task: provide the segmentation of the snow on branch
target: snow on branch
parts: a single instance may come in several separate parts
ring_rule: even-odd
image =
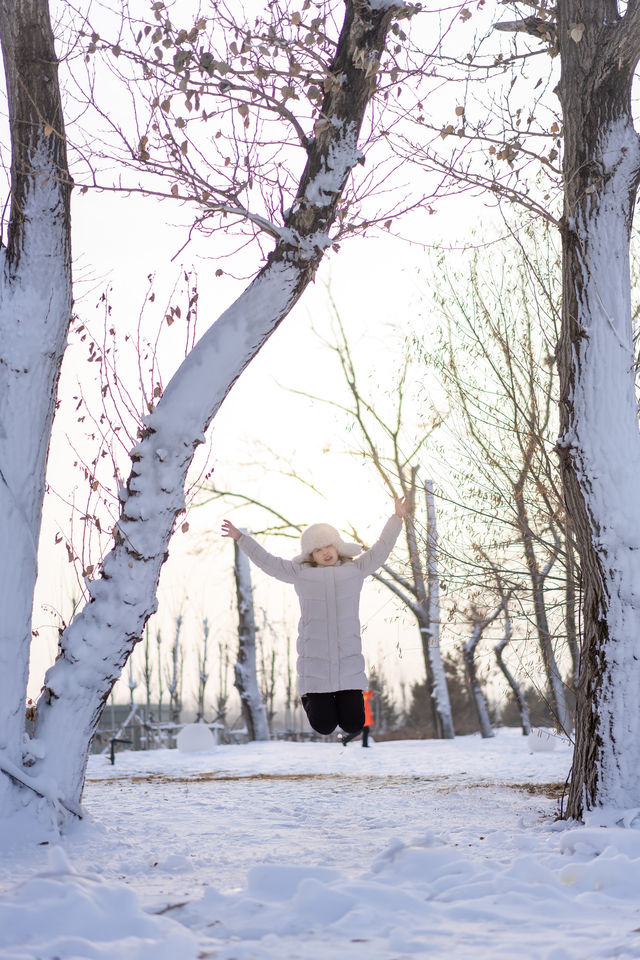
[[[222,0],[208,16],[183,14],[156,3],[148,20],[105,0],[100,30],[87,26],[83,32],[86,78],[79,69],[72,77],[78,100],[99,117],[100,138],[77,151],[85,172],[81,189],[146,192],[200,208],[194,228],[229,232],[228,211],[242,214],[234,226],[241,235],[253,226],[277,239],[282,226],[298,230],[287,215],[305,199],[315,205],[329,205],[331,191],[344,184],[339,177],[347,159],[347,173],[362,158],[357,149],[361,118],[350,131],[351,120],[361,114],[362,94],[369,100],[375,92],[386,33],[392,21],[411,18],[421,6],[392,0],[345,0],[345,26],[336,38],[335,16],[341,4],[313,0],[298,11],[289,0],[277,6],[267,5],[255,20]],[[100,97],[101,84],[110,73],[136,106],[130,117],[117,114]],[[106,183],[106,171],[115,159],[121,170],[137,171],[138,176],[119,177],[117,183]],[[315,158],[300,193],[300,162],[306,153],[307,160]],[[350,230],[365,230],[372,218],[348,218]],[[384,135],[373,124],[367,140],[380,143]],[[357,70],[371,89],[353,87]],[[328,138],[320,135],[327,124],[340,135]],[[372,192],[366,182],[357,188],[365,199]],[[341,204],[343,210],[356,203],[355,194]],[[376,218],[382,222],[396,214],[395,208]],[[379,105],[387,106],[380,91]],[[327,152],[327,138],[334,146]]]
[[[13,782],[20,786],[25,787],[39,797],[47,801],[56,813],[64,810],[71,814],[78,819],[82,819],[82,813],[79,807],[68,803],[57,795],[54,782],[41,777],[32,777],[21,768],[12,763],[8,758],[0,753],[0,771],[10,778]]]
[[[534,16],[524,18],[514,21],[500,21],[493,25],[495,30],[506,32],[525,33],[538,39],[546,41],[550,43],[555,43],[557,33],[555,24],[547,20]]]

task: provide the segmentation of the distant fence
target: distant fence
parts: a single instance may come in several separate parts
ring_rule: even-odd
[[[176,747],[176,737],[185,724],[180,720],[171,719],[169,706],[137,704],[109,704],[104,710],[97,730],[92,741],[91,753],[109,753],[112,739],[130,741],[127,749],[142,750]],[[206,725],[213,730],[217,742],[241,742],[247,738],[247,730],[243,725],[240,729],[228,728],[224,723],[212,722]]]
[[[171,716],[170,704],[115,704],[109,703],[104,710],[91,745],[91,753],[109,753],[112,740],[128,740],[127,750],[146,750],[176,747],[176,737],[187,721]],[[275,740],[287,740],[303,742],[332,740],[336,736],[324,737],[314,732],[308,724],[302,710],[287,710],[282,718],[283,727],[272,729],[271,738]],[[239,715],[228,724],[216,720],[206,723],[215,734],[216,742],[229,744],[247,742],[248,733],[242,719]]]

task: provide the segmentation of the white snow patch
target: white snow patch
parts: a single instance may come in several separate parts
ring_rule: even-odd
[[[112,960],[116,957],[131,960],[195,960],[199,953],[198,938],[184,927],[167,918],[150,916],[141,909],[136,894],[121,883],[105,883],[95,876],[78,874],[71,868],[63,851],[55,847],[51,852],[49,869],[18,885],[0,903],[0,956],[5,960],[62,960],[74,958],[85,960]]]
[[[554,731],[543,728],[537,728],[531,730],[527,737],[527,741],[529,748],[532,753],[550,752],[554,750],[557,742],[558,738]]]
[[[179,733],[176,739],[177,747],[178,751],[185,753],[190,753],[210,750],[214,749],[216,745],[214,736],[207,726],[201,723],[185,725]]]
[[[345,128],[343,137],[330,144],[327,157],[323,161],[323,167],[308,184],[305,191],[305,197],[309,204],[320,207],[327,206],[340,187],[349,172],[362,156],[361,152],[357,147],[357,130],[354,123]]]
[[[507,960],[598,960],[639,956],[637,890],[640,883],[640,830],[554,822],[556,802],[543,795],[507,786],[563,783],[572,759],[569,746],[559,741],[552,753],[532,753],[518,730],[498,730],[493,741],[474,736],[454,740],[377,743],[374,751],[331,743],[256,743],[189,755],[176,750],[118,754],[113,768],[103,756],[90,757],[85,804],[95,819],[76,825],[47,858],[47,847],[33,846],[0,855],[0,953],[2,960],[97,958],[125,960],[190,960],[199,954],[225,960],[327,960],[395,960],[412,957]]]

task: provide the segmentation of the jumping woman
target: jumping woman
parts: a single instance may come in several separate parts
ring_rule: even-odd
[[[358,733],[364,725],[363,691],[367,688],[359,620],[359,601],[364,579],[378,569],[389,557],[408,511],[405,499],[395,499],[395,513],[386,523],[377,542],[363,554],[357,544],[344,542],[336,529],[328,524],[313,524],[301,534],[301,554],[290,561],[270,554],[251,537],[239,530],[228,520],[222,522],[222,536],[235,539],[240,549],[264,572],[281,581],[293,584],[301,606],[297,645],[298,692],[311,725],[321,735],[330,735],[339,725],[345,733]]]

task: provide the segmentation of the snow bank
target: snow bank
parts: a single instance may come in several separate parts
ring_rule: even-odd
[[[184,927],[167,918],[149,916],[141,910],[135,893],[120,883],[105,883],[93,875],[81,876],[71,867],[61,847],[55,847],[50,852],[49,869],[15,888],[0,904],[0,957],[4,960],[62,960],[69,957],[85,960],[113,960],[120,958],[131,960],[195,960],[200,952],[197,938]]]
[[[527,737],[528,747],[532,753],[550,752],[554,750],[557,742],[562,739],[553,731],[545,728],[537,728],[531,730]]]
[[[526,853],[511,861],[492,857],[471,860],[464,850],[451,848],[445,836],[430,834],[406,844],[395,844],[374,861],[370,870],[355,881],[320,868],[262,867],[250,872],[246,891],[225,895],[211,888],[200,901],[178,911],[179,917],[189,928],[216,934],[206,945],[221,960],[285,960],[296,957],[324,960],[329,953],[344,960],[384,960],[403,956],[509,959],[521,954],[531,960],[580,960],[610,957],[638,957],[638,948],[625,941],[637,922],[637,892],[640,881],[640,858],[629,857],[623,850],[630,832],[621,831],[602,857],[563,865],[560,853],[545,863]],[[631,837],[635,853],[638,837]]]
[[[167,751],[119,754],[113,768],[103,756],[91,757],[85,803],[91,817],[73,827],[50,854],[39,845],[0,855],[0,960],[193,960],[198,956],[228,960],[408,960],[412,957],[465,960],[623,960],[640,957],[640,833],[636,810],[618,814],[605,826],[593,817],[585,827],[554,821],[557,805],[544,784],[563,784],[571,761],[570,746],[558,740],[552,753],[532,753],[518,730],[500,730],[490,742],[474,736],[448,741],[379,743],[369,750],[332,743],[255,743],[194,754]]]

